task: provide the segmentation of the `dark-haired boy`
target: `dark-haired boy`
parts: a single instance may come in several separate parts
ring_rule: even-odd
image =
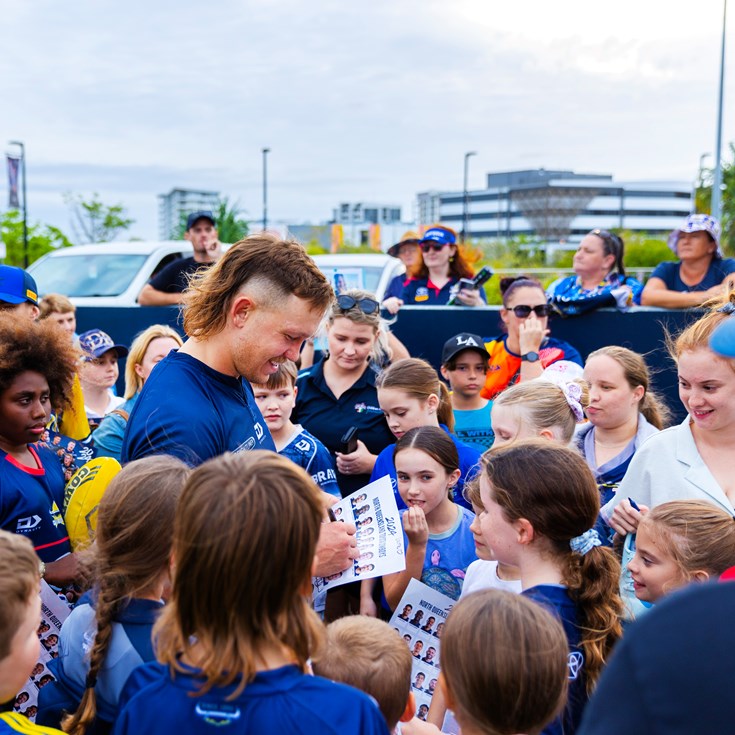
[[[455,421],[455,434],[463,442],[483,451],[488,449],[493,445],[494,437],[490,422],[492,402],[481,397],[480,392],[484,385],[489,363],[489,356],[480,336],[469,333],[460,333],[447,340],[443,347],[442,356],[441,374],[448,383],[452,392],[452,402]]]

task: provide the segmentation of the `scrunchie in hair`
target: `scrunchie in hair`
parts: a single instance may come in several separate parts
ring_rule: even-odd
[[[578,383],[572,382],[563,384],[561,388],[566,400],[576,419],[579,422],[584,420],[584,411],[581,403],[582,393],[582,388]]]

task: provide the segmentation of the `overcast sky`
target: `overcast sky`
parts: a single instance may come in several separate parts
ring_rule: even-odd
[[[271,220],[322,222],[340,201],[374,201],[400,204],[410,217],[418,190],[460,190],[464,152],[473,150],[469,188],[483,188],[486,172],[542,167],[613,174],[617,180],[694,179],[700,155],[714,149],[723,0],[617,0],[613,2],[526,0],[375,0],[359,3],[342,0],[226,0],[162,2],[85,0],[0,0],[0,146],[15,138],[27,145],[29,217],[70,229],[62,192],[99,193],[107,203],[123,203],[136,220],[129,235],[157,239],[157,195],[176,187],[211,189],[238,200],[251,220],[261,218],[261,149],[269,146],[269,207]],[[723,146],[735,139],[735,3],[730,4]],[[0,210],[7,206],[7,176],[1,172]]]

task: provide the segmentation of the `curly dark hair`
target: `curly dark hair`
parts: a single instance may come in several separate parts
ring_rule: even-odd
[[[72,384],[77,368],[80,354],[70,341],[68,335],[51,322],[34,323],[25,319],[18,319],[8,314],[0,314],[0,392],[6,391],[19,374],[28,371],[33,371],[44,375],[49,385],[52,406],[58,411],[69,405]]]

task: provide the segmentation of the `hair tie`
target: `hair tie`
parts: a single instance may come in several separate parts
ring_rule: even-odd
[[[735,305],[732,301],[728,301],[727,303],[717,309],[716,311],[730,315],[735,313]]]
[[[601,541],[598,532],[593,528],[570,540],[569,545],[572,551],[584,555],[594,548],[601,545]]]
[[[88,672],[85,682],[85,687],[88,689],[92,689],[96,687],[97,677]]]
[[[565,398],[577,421],[577,422],[584,421],[584,411],[581,403],[582,393],[582,388],[580,384],[573,382],[569,383],[564,383],[561,388]]]

